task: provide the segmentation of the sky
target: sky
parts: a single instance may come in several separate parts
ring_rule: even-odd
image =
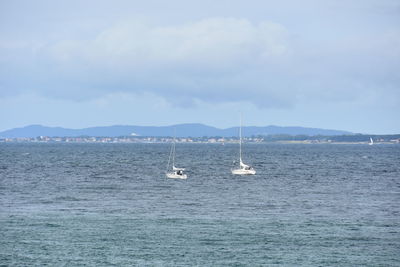
[[[181,123],[202,123],[220,128],[238,126],[240,112],[246,125],[259,126],[269,125],[310,127],[345,130],[357,133],[385,134],[400,133],[400,0],[305,0],[301,1],[241,0],[181,0],[113,1],[95,0],[42,1],[0,0],[0,131],[32,124],[73,128],[114,125],[171,125]]]

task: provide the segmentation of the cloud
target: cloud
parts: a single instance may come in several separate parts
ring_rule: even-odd
[[[245,19],[221,18],[213,18],[178,26],[151,27],[140,22],[133,22],[121,23],[100,33],[94,40],[66,40],[49,47],[51,59],[53,59],[55,64],[65,67],[77,67],[81,65],[121,72],[143,71],[167,71],[171,68],[177,70],[186,70],[185,73],[191,72],[197,74],[217,72],[217,74],[235,72],[251,66],[255,66],[271,61],[287,53],[286,30],[282,25],[269,22],[263,22],[258,25],[254,25]]]
[[[153,26],[140,21],[123,22],[101,32],[93,40],[65,40],[44,48],[41,55],[51,67],[53,77],[57,77],[70,88],[60,88],[61,92],[69,91],[72,98],[77,90],[82,92],[81,87],[94,94],[116,91],[150,91],[164,96],[172,101],[182,99],[186,102],[191,99],[203,99],[207,98],[211,101],[222,101],[223,98],[229,101],[251,100],[260,96],[266,96],[273,98],[275,93],[254,81],[240,79],[244,77],[257,79],[260,72],[269,68],[286,57],[290,53],[287,30],[280,24],[269,22],[254,24],[245,19],[225,18],[210,18],[175,26]],[[52,87],[48,94],[57,94],[57,90]],[[78,94],[87,98],[90,94]],[[240,96],[240,90],[247,93]],[[277,98],[277,105],[282,101]]]
[[[197,101],[220,103],[247,102],[263,108],[292,108],[299,102],[349,102],[356,101],[369,91],[382,91],[382,94],[398,95],[399,75],[393,70],[399,67],[399,48],[400,32],[388,29],[381,33],[337,35],[338,31],[329,38],[329,34],[315,31],[307,34],[299,34],[281,24],[269,21],[254,22],[247,19],[230,17],[213,17],[182,23],[168,24],[154,24],[145,20],[133,20],[121,21],[94,34],[71,36],[55,40],[39,41],[0,42],[1,63],[0,68],[0,96],[32,91],[50,97],[83,101],[115,93],[139,93],[148,92],[162,97],[175,105],[188,107],[196,105]]]

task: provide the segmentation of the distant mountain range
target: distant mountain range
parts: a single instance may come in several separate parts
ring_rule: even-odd
[[[49,127],[38,125],[32,125],[20,128],[16,128],[0,132],[0,138],[7,138],[28,137],[32,138],[40,136],[57,137],[95,136],[93,137],[104,136],[110,137],[138,135],[139,136],[152,136],[156,137],[165,136],[173,136],[175,131],[177,137],[193,137],[214,136],[229,137],[238,136],[239,127],[234,127],[221,129],[201,124],[192,123],[194,124],[181,124],[169,126],[128,126],[120,125],[112,126],[94,127],[79,129],[70,129],[59,127]],[[275,135],[279,134],[294,135],[306,135],[313,136],[317,135],[332,136],[336,135],[353,134],[346,131],[322,129],[317,128],[295,127],[268,126],[262,127],[250,126],[242,127],[243,136],[248,137],[258,135]]]

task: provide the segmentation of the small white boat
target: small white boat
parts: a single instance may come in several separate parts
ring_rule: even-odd
[[[185,169],[183,168],[179,168],[173,167],[173,171],[171,172],[167,172],[166,175],[168,178],[177,179],[187,179],[187,174],[184,173]]]
[[[256,171],[250,166],[243,163],[242,158],[242,121],[240,118],[240,124],[239,137],[240,135],[239,142],[239,168],[237,169],[233,169],[231,170],[232,174],[237,175],[252,175],[256,174]]]
[[[185,169],[186,168],[179,168],[175,167],[175,136],[174,139],[171,149],[168,161],[167,169],[166,174],[167,178],[176,179],[187,179],[187,174],[184,173]],[[172,169],[170,170],[169,171],[171,159],[172,157]]]
[[[240,168],[231,170],[232,174],[237,175],[252,175],[256,174],[256,172],[251,166],[244,164],[240,159]]]
[[[373,139],[370,137],[370,140],[369,145],[373,145],[374,143]]]

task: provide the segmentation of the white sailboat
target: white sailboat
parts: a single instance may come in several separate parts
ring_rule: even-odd
[[[370,140],[369,145],[373,145],[374,143],[373,139],[370,137]]]
[[[239,168],[237,169],[233,169],[231,170],[232,174],[237,175],[252,175],[256,174],[256,171],[250,166],[243,163],[242,158],[242,121],[240,117],[240,121],[239,140]]]
[[[185,169],[186,168],[179,168],[175,167],[175,142],[175,136],[171,148],[170,154],[169,156],[166,174],[167,178],[178,179],[187,179],[187,174],[184,173]],[[172,157],[172,170],[169,170],[170,166],[171,159]]]

